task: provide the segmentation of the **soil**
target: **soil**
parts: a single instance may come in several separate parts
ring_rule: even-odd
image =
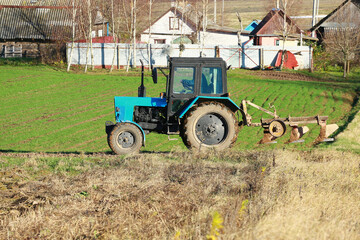
[[[266,79],[286,80],[291,81],[309,81],[328,82],[333,82],[332,80],[328,80],[307,76],[300,73],[284,72],[272,70],[267,70],[261,71],[255,70],[257,71],[248,71],[247,74],[257,76]]]

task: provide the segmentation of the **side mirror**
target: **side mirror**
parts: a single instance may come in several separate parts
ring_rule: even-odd
[[[157,84],[157,68],[153,68],[152,71],[152,76],[154,84]]]

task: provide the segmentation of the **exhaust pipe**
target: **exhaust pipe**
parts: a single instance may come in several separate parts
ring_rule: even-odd
[[[146,87],[144,85],[144,65],[142,60],[140,58],[141,66],[142,64],[141,71],[141,84],[138,88],[138,97],[146,97]]]

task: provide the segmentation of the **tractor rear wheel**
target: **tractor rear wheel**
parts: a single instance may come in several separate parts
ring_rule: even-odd
[[[129,123],[118,123],[108,135],[108,143],[113,152],[117,154],[129,154],[138,153],[142,145],[143,139],[142,133],[141,132],[138,127],[133,124]]]
[[[215,102],[205,102],[194,108],[194,109],[187,113],[182,123],[181,136],[185,145],[189,148],[203,150],[211,148],[220,151],[229,148],[236,142],[239,128],[234,113],[223,104]]]

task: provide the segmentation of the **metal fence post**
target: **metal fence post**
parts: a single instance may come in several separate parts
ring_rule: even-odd
[[[119,71],[120,67],[120,51],[119,46],[120,48],[119,44],[116,43],[114,44],[117,44],[117,68]]]

